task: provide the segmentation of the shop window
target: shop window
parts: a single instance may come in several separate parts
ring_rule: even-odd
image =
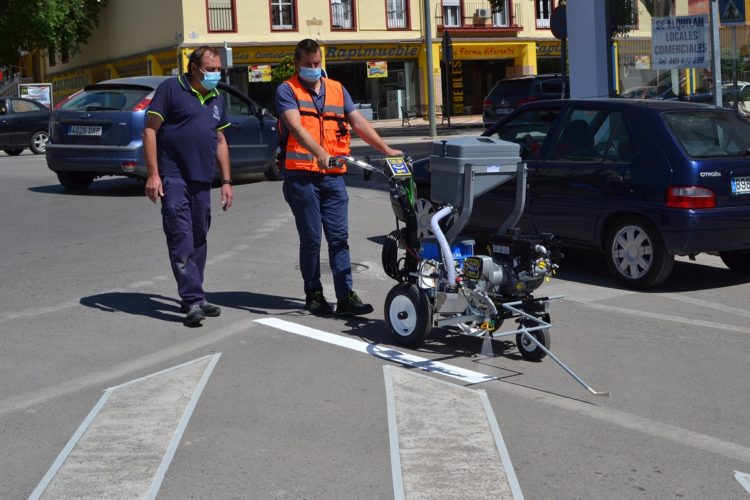
[[[388,29],[405,29],[409,27],[408,18],[407,0],[386,0],[387,26]]]
[[[331,6],[331,23],[332,29],[354,29],[354,5],[353,7],[354,0],[330,0]]]
[[[510,15],[509,8],[509,0],[502,0],[502,10],[499,12],[494,12],[492,15],[492,25],[496,27],[506,27],[510,25],[509,21]]]
[[[235,0],[207,0],[208,32],[232,32],[236,31],[235,24]]]
[[[271,0],[271,8],[272,30],[295,30],[296,28],[295,4],[294,0]]]
[[[461,27],[461,21],[460,0],[442,0],[443,10],[443,26],[448,27]]]
[[[64,63],[68,63],[69,61],[69,52],[68,47],[64,46],[63,45],[61,52],[61,62]]]
[[[56,54],[54,48],[50,47],[48,50],[48,56],[49,66],[55,66],[56,64]]]
[[[535,0],[535,4],[536,26],[537,29],[550,29],[550,17],[553,6],[552,0]]]

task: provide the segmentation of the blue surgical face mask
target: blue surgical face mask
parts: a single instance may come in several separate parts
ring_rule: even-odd
[[[299,67],[299,77],[303,80],[309,83],[315,83],[321,78],[322,72],[321,68]]]
[[[212,72],[208,72],[200,70],[204,77],[201,80],[201,84],[205,89],[209,90],[213,90],[217,85],[221,79],[221,71]]]

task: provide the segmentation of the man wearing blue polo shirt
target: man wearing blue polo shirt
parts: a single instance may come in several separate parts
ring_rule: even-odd
[[[171,265],[177,284],[186,325],[197,326],[208,316],[219,316],[221,311],[219,307],[206,301],[203,282],[207,251],[207,235],[211,221],[210,190],[217,161],[222,175],[221,200],[224,211],[231,206],[233,197],[231,185],[228,147],[222,130],[229,125],[224,99],[215,88],[221,77],[221,61],[217,50],[207,46],[201,46],[190,55],[187,74],[166,80],[156,90],[148,111],[143,137],[145,158],[148,175],[144,194],[154,203],[161,197],[163,226],[167,241]]]

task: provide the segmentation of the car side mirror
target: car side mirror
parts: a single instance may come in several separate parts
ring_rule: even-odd
[[[258,110],[257,115],[261,120],[264,118],[274,118],[274,117],[267,108],[262,107]]]

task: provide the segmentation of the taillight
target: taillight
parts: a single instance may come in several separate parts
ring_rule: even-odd
[[[54,107],[54,109],[59,109],[64,104],[83,91],[83,89],[80,90],[66,97],[62,100],[57,103]]]
[[[483,101],[483,105],[484,109],[490,109],[492,106],[492,101],[488,99],[486,99]]]
[[[667,194],[667,206],[674,208],[685,208],[689,209],[710,208],[715,207],[716,203],[715,195],[713,191],[707,188],[698,186],[669,186]]]
[[[520,106],[524,104],[538,100],[538,97],[534,96],[529,96],[521,98],[517,102],[517,106]]]
[[[149,106],[151,101],[152,101],[154,95],[154,91],[150,93],[140,101],[133,106],[132,111],[138,111],[145,110]]]

